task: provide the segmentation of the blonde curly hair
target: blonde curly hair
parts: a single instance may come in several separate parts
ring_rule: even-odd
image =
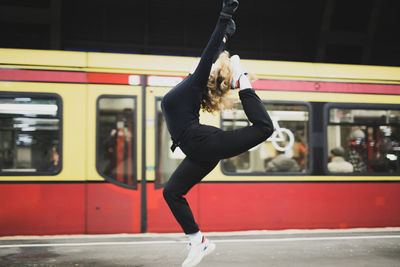
[[[228,51],[223,51],[219,56],[215,64],[217,66],[210,74],[207,84],[207,89],[204,93],[201,103],[201,110],[211,113],[225,109],[231,108],[233,104],[231,100],[226,97],[230,91],[231,87],[232,71],[230,65],[230,56]]]

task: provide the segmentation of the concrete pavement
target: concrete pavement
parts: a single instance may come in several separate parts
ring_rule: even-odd
[[[305,266],[386,266],[400,266],[400,228],[383,228],[381,229],[320,230],[257,231],[220,233],[206,233],[207,237],[216,243],[217,247],[214,253],[204,258],[199,266],[221,267],[226,266]],[[48,236],[44,237],[0,237],[0,266],[29,266],[33,267],[56,266],[76,267],[91,266],[107,267],[114,266],[146,267],[157,266],[180,266],[187,254],[187,238],[182,234],[123,234],[115,235]]]

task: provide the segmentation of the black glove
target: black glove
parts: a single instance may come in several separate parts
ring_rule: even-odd
[[[230,39],[233,34],[235,33],[236,29],[236,25],[233,19],[230,19],[230,21],[228,23],[225,33],[226,38],[229,39]]]
[[[222,16],[230,19],[235,12],[238,7],[239,3],[238,0],[223,0],[223,3],[222,10],[220,14]]]

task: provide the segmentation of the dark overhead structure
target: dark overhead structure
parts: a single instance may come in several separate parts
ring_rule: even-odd
[[[1,29],[0,48],[21,48],[89,51],[192,56],[199,56],[213,28],[221,3],[214,0],[193,1],[183,0],[36,0],[0,0],[0,25]],[[241,2],[235,19],[239,28],[228,47],[231,52],[240,54],[242,58],[274,60],[358,64],[400,66],[400,48],[399,19],[400,1],[392,0],[371,0],[355,1],[342,0],[274,1],[246,0]]]

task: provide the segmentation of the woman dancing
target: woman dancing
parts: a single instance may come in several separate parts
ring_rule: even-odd
[[[217,164],[219,160],[232,157],[240,154],[266,140],[273,133],[273,124],[262,102],[253,89],[240,64],[240,58],[236,56],[229,57],[227,52],[221,53],[225,43],[235,31],[236,27],[232,17],[239,5],[238,0],[223,0],[223,5],[217,24],[211,37],[201,56],[200,62],[193,74],[189,74],[183,81],[168,92],[163,99],[161,105],[166,122],[173,141],[172,150],[179,146],[186,156],[182,163],[178,166],[165,186],[163,195],[173,214],[185,233],[190,237],[190,251],[182,266],[196,266],[204,256],[212,252],[215,248],[215,244],[205,238],[199,230],[187,201],[184,197],[191,188],[202,180]],[[240,129],[229,131],[224,131],[218,128],[199,123],[199,114],[200,108],[209,112],[217,111],[223,108],[226,94],[232,89],[240,88],[239,96],[246,114],[252,125]],[[218,60],[213,64],[218,55]]]

